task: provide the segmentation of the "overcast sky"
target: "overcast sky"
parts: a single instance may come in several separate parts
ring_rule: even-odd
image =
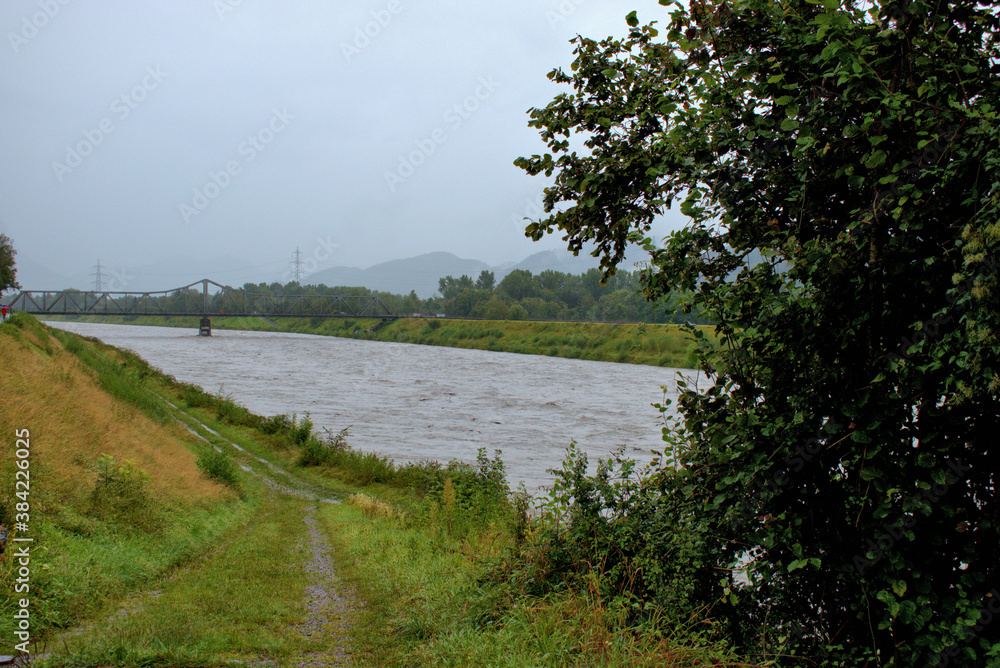
[[[178,0],[164,1],[4,0],[0,7],[4,42],[0,47],[0,231],[13,238],[20,263],[35,263],[63,275],[86,274],[100,259],[105,266],[129,268],[182,256],[200,258],[231,257],[247,280],[286,273],[295,248],[327,265],[364,266],[438,250],[497,264],[565,246],[557,236],[535,244],[523,237],[523,222],[546,183],[513,167],[513,159],[546,150],[535,130],[527,127],[527,109],[547,104],[560,90],[545,77],[553,67],[570,65],[574,34],[596,37],[626,34],[625,14],[637,8],[642,19],[666,18],[655,0],[381,0],[350,2],[291,0]]]

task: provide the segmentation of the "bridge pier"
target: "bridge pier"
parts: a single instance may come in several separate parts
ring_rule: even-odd
[[[212,336],[211,329],[211,323],[209,318],[203,317],[200,322],[199,333],[200,336]]]

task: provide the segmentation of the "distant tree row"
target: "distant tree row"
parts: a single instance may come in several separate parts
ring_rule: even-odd
[[[547,269],[534,276],[529,270],[517,269],[508,274],[497,284],[493,272],[483,271],[476,280],[464,275],[458,278],[447,276],[439,280],[439,291],[447,315],[503,320],[544,319],[667,323],[682,319],[676,299],[655,304],[646,300],[641,291],[640,272],[619,271],[602,284],[602,273],[596,268],[578,276]],[[682,316],[688,321],[692,316]]]
[[[699,318],[681,314],[676,300],[654,303],[647,301],[641,292],[640,273],[621,270],[601,284],[602,273],[596,268],[578,276],[547,269],[536,275],[520,268],[509,273],[497,283],[494,272],[483,270],[476,280],[466,274],[456,278],[449,275],[440,279],[438,293],[427,299],[421,299],[413,290],[407,295],[376,291],[361,287],[287,284],[245,284],[241,287],[249,293],[278,295],[287,294],[323,295],[328,294],[378,296],[392,312],[406,314],[444,314],[450,317],[465,317],[501,320],[549,319],[556,320],[621,321],[665,323],[683,320],[701,322]]]

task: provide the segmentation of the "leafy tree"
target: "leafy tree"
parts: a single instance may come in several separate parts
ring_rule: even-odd
[[[476,282],[476,288],[483,290],[493,290],[495,287],[495,276],[492,271],[482,270]]]
[[[4,234],[0,234],[0,293],[12,289],[18,289],[22,286],[16,281],[16,260],[15,262],[16,251],[13,247],[12,241]]]
[[[487,301],[481,302],[473,312],[473,315],[489,320],[506,320],[510,319],[511,306],[498,296],[494,295]]]
[[[460,293],[465,290],[472,289],[475,285],[472,278],[466,275],[463,275],[457,279],[449,275],[439,279],[439,291],[444,299],[449,301],[455,298]]]
[[[530,271],[522,269],[516,269],[507,274],[498,285],[498,289],[503,292],[516,301],[519,301],[527,297],[535,296],[537,288]]]
[[[468,288],[463,290],[447,302],[447,312],[449,316],[457,316],[461,317],[473,315],[474,311],[478,305],[482,304],[490,300],[494,293],[490,291]]]
[[[637,527],[656,539],[656,548],[603,544],[591,534],[590,548],[647,566],[643,580],[630,586],[667,605],[710,606],[724,631],[744,650],[798,665],[792,654],[839,666],[998,665],[1000,624],[993,620],[1000,600],[1000,501],[996,496],[1000,467],[1000,341],[1000,132],[996,107],[1000,98],[1000,2],[984,1],[716,0],[676,6],[663,33],[630,14],[628,38],[597,41],[578,36],[572,72],[554,71],[549,78],[572,89],[530,115],[552,152],[516,161],[531,174],[556,175],[546,194],[546,217],[527,226],[532,239],[560,229],[573,251],[595,244],[607,278],[631,241],[644,242],[652,257],[642,285],[652,300],[679,291],[716,320],[721,348],[703,347],[699,358],[712,383],[681,388],[675,446],[680,469],[665,467],[628,501],[617,500],[590,518],[606,527]],[[653,219],[676,202],[690,223],[658,249],[647,236]],[[741,584],[736,565],[747,560],[750,584]],[[587,151],[569,151],[573,135],[580,135]],[[669,571],[686,573],[682,588]],[[746,260],[756,250],[764,261]]]
[[[547,269],[540,272],[535,278],[538,285],[542,290],[549,291],[555,293],[564,287],[568,275],[551,269]]]
[[[423,304],[414,290],[413,289],[401,302],[400,308],[403,313],[416,313],[421,311]]]

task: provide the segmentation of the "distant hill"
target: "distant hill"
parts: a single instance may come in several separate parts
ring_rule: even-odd
[[[305,284],[324,284],[330,286],[361,286],[376,290],[404,294],[414,291],[422,298],[430,297],[438,288],[440,278],[450,275],[457,277],[464,274],[477,278],[482,271],[492,269],[486,262],[461,258],[449,252],[434,252],[411,258],[384,262],[362,270],[350,267],[337,267],[316,272],[303,279]]]
[[[549,251],[536,253],[518,262],[490,265],[480,260],[461,258],[449,252],[433,252],[409,258],[388,261],[365,268],[340,266],[323,269],[303,276],[302,284],[324,284],[328,286],[357,286],[405,295],[414,290],[420,298],[427,298],[437,292],[441,277],[467,275],[476,279],[483,270],[493,271],[497,282],[516,268],[537,274],[548,269],[571,274],[581,274],[599,265],[598,260],[586,254],[574,256],[567,251]],[[289,263],[279,262],[255,265],[245,259],[227,256],[204,259],[176,256],[148,264],[136,266],[102,265],[102,289],[110,291],[160,291],[187,285],[203,278],[238,287],[246,283],[285,283],[292,279]],[[18,257],[18,279],[25,288],[35,290],[59,290],[67,288],[90,290],[94,287],[93,268],[68,275],[63,275],[28,259]],[[634,269],[634,260],[630,258],[621,264],[622,269]],[[642,252],[633,254],[640,260]]]

